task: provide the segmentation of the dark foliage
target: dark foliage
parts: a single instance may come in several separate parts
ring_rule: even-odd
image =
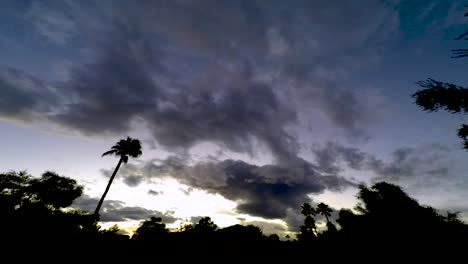
[[[452,58],[456,58],[467,57],[468,55],[468,49],[464,48],[466,49],[456,49],[452,50],[454,56],[452,56]],[[456,36],[455,40],[468,40],[468,31],[461,34],[457,37]],[[468,16],[468,12],[463,15],[466,17]],[[465,5],[465,7],[468,7],[468,5]]]
[[[411,96],[415,99],[415,103],[421,107],[425,111],[433,112],[441,109],[453,113],[468,113],[468,89],[454,84],[437,81],[430,78],[425,81],[420,81],[416,83],[424,89],[418,91]],[[464,123],[461,128],[458,129],[458,136],[464,140],[463,148],[468,150],[468,127]],[[456,49],[452,51],[454,55],[452,58],[460,58],[468,56],[468,49]],[[467,32],[461,34],[454,40],[468,40],[468,30]],[[465,17],[468,16],[468,13],[465,13]]]
[[[275,234],[265,235],[259,227],[252,225],[236,225],[220,228],[208,217],[202,217],[196,225],[184,225],[177,230],[169,230],[159,217],[154,217],[142,222],[132,237],[121,234],[117,225],[102,231],[93,214],[68,208],[75,198],[80,196],[83,188],[77,185],[75,180],[60,176],[52,172],[45,172],[41,178],[34,178],[25,172],[10,172],[0,174],[0,194],[1,226],[6,227],[0,238],[4,249],[10,247],[21,249],[21,245],[32,245],[48,258],[55,254],[68,252],[72,249],[82,252],[117,252],[108,256],[104,253],[93,260],[121,260],[130,257],[133,261],[142,260],[161,255],[170,257],[172,261],[181,261],[189,258],[194,261],[205,261],[226,259],[240,261],[246,260],[275,261],[300,261],[314,256],[314,261],[340,260],[348,260],[352,254],[376,254],[400,258],[408,256],[429,257],[428,251],[455,257],[468,238],[468,226],[459,219],[457,213],[449,212],[445,215],[440,215],[434,208],[421,205],[414,199],[410,197],[398,186],[383,182],[376,183],[370,187],[360,186],[357,196],[359,202],[353,210],[341,209],[335,225],[331,216],[332,210],[328,205],[321,203],[315,208],[307,203],[303,204],[304,225],[300,228],[296,239],[283,241]],[[318,230],[315,217],[322,215],[327,223],[323,230]]]

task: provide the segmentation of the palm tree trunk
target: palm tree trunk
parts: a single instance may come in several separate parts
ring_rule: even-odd
[[[104,193],[103,194],[95,210],[94,215],[95,217],[99,217],[99,211],[106,196],[109,190],[113,180],[116,174],[120,167],[123,160],[123,158],[121,157],[108,183]]]

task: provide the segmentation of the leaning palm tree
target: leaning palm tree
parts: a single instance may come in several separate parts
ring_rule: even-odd
[[[331,212],[333,211],[328,205],[323,203],[319,203],[317,206],[316,212],[322,215],[326,218],[327,223],[329,222],[329,218],[327,217],[331,216]]]
[[[142,153],[140,140],[136,139],[133,139],[129,137],[125,140],[121,140],[108,151],[102,154],[102,156],[111,155],[119,156],[120,158],[118,163],[115,169],[101,198],[95,210],[94,215],[95,217],[99,217],[99,211],[106,196],[109,190],[113,180],[122,163],[128,163],[128,156],[135,158],[139,157]]]

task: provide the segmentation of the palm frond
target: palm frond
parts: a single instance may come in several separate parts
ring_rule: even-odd
[[[453,52],[454,56],[451,57],[453,58],[458,58],[467,57],[468,55],[468,49],[454,49],[456,50],[452,50],[452,54]]]
[[[468,36],[468,32],[464,32],[466,33],[461,34],[457,37],[453,40],[459,40],[465,37],[466,36]]]
[[[115,154],[116,151],[114,150],[110,150],[105,152],[102,154],[102,158],[103,156]]]

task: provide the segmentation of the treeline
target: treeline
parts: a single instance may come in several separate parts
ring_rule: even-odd
[[[298,206],[304,216],[304,221],[296,236],[285,240],[275,234],[265,235],[259,227],[252,225],[236,225],[220,228],[208,217],[201,218],[198,223],[185,225],[176,230],[169,230],[159,217],[155,216],[143,222],[132,236],[120,234],[118,225],[105,230],[99,226],[97,217],[87,212],[70,208],[74,200],[82,195],[83,189],[75,180],[46,171],[40,178],[35,178],[25,172],[10,172],[0,174],[0,226],[2,230],[0,238],[2,245],[11,245],[37,247],[47,246],[52,254],[54,247],[68,247],[83,250],[110,247],[114,251],[124,255],[138,252],[137,257],[149,256],[157,252],[171,255],[175,258],[188,254],[193,257],[205,258],[217,256],[227,257],[256,256],[266,259],[293,258],[310,258],[310,254],[319,254],[313,259],[329,257],[339,252],[335,257],[345,257],[347,253],[368,252],[395,255],[413,254],[424,256],[433,252],[455,253],[464,246],[468,238],[468,226],[460,220],[457,213],[449,212],[442,214],[432,207],[420,205],[416,200],[408,196],[400,187],[384,182],[376,183],[370,187],[360,186],[357,196],[359,201],[353,211],[349,209],[341,209],[336,220],[331,219],[332,209],[322,202],[315,207],[307,203]],[[319,214],[326,218],[326,229],[319,230],[316,225],[316,218]]]

